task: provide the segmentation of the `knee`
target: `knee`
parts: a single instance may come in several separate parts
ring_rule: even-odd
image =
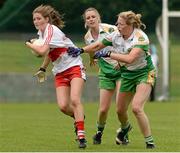
[[[137,106],[132,106],[132,111],[135,116],[136,116],[140,115],[143,111],[141,107]]]
[[[61,104],[59,107],[61,112],[66,113],[68,109],[68,105],[66,104]]]
[[[126,109],[125,109],[121,107],[122,108],[117,108],[116,111],[117,114],[122,116],[123,115],[126,113]]]
[[[72,106],[75,108],[79,106],[80,105],[81,105],[80,99],[76,98],[72,98],[71,101]]]

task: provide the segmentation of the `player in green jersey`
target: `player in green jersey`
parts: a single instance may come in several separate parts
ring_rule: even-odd
[[[98,59],[99,72],[98,76],[99,80],[100,96],[100,100],[98,112],[97,126],[97,130],[94,136],[93,137],[93,144],[101,144],[101,141],[106,122],[113,95],[116,91],[119,92],[120,82],[121,73],[119,69],[119,63],[115,60],[112,59],[108,57],[103,57]],[[86,45],[87,44],[89,44],[93,43],[97,41],[101,41],[104,37],[116,30],[118,30],[116,26],[103,23],[101,23],[101,18],[99,13],[96,8],[89,7],[91,8],[86,9],[83,15],[84,20],[85,24],[85,28],[87,29],[87,32],[84,37]],[[108,46],[103,49],[99,51],[104,52],[109,51],[113,51],[113,47],[112,46]],[[94,63],[96,63],[93,58],[94,53],[90,55],[90,65],[94,65]]]

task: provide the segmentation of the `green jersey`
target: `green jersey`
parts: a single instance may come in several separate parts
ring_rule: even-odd
[[[99,75],[98,73],[99,81],[99,87],[100,89],[104,89],[108,90],[115,89],[116,87],[116,82],[120,80],[121,76],[121,71],[118,69],[114,69],[120,66],[117,60],[114,60],[110,58],[101,58],[98,60],[99,70]],[[109,34],[116,30],[117,30],[116,26],[111,25],[102,23],[100,23],[99,26],[99,34],[97,39],[96,40],[92,37],[91,32],[89,29],[85,36],[85,40],[86,44],[90,44],[96,41],[101,41]],[[103,49],[99,50],[102,51],[114,51],[114,49],[112,46],[108,46]]]
[[[129,38],[125,40],[122,36],[118,31],[114,31],[114,32],[106,36],[102,41],[104,45],[109,46],[113,46],[115,50],[115,52],[122,54],[129,54],[133,48],[140,48],[145,52],[142,52],[138,59],[136,59],[133,63],[129,64],[124,64],[123,62],[121,69],[123,79],[124,78],[133,79],[139,76],[143,75],[143,73],[147,73],[147,71],[150,71],[154,69],[154,67],[152,63],[151,57],[149,53],[149,40],[147,36],[141,29],[137,29],[135,28],[133,32]]]
[[[100,23],[99,26],[99,34],[97,39],[96,40],[93,38],[90,30],[89,29],[85,35],[84,40],[85,38],[85,43],[89,45],[90,44],[96,41],[101,41],[108,35],[114,31],[118,31],[117,30],[116,26],[103,23]],[[98,66],[99,64],[100,71],[102,71],[106,74],[111,75],[109,74],[113,75],[117,75],[115,74],[119,75],[119,70],[115,70],[114,68],[119,64],[117,60],[114,60],[108,57],[106,58],[100,58],[98,61]],[[104,52],[109,51],[114,51],[114,48],[112,46],[108,46],[103,49],[99,50],[100,51]]]

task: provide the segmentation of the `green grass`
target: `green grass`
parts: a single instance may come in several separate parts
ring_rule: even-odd
[[[62,114],[58,109],[56,103],[42,103],[44,104],[36,103],[0,103],[0,121],[1,119],[0,128],[0,152],[58,152],[64,151],[73,152],[81,151],[94,152],[103,152],[107,151],[112,152],[146,152],[150,150],[145,150],[145,146],[143,136],[141,135],[133,114],[129,112],[130,116],[130,120],[133,126],[133,131],[129,135],[131,142],[128,146],[119,146],[115,144],[116,129],[120,126],[119,125],[115,111],[115,105],[113,104],[110,110],[106,128],[104,133],[102,145],[92,145],[92,137],[95,132],[96,126],[96,120],[98,105],[98,103],[85,103],[86,120],[85,124],[88,143],[87,149],[83,150],[79,150],[75,141],[75,136],[73,126],[73,120],[70,118]],[[146,105],[145,109],[149,117],[154,138],[157,146],[156,149],[150,151],[159,152],[173,152],[180,151],[180,134],[179,130],[180,124],[180,119],[179,121],[180,113],[179,109],[180,107],[180,101],[173,102],[157,103],[159,102],[149,103]]]
[[[45,152],[67,151],[72,152],[81,151],[77,148],[77,144],[74,140],[75,137],[73,131],[73,121],[58,111],[57,105],[54,103],[22,103],[0,103],[0,152],[31,152],[36,151]],[[180,151],[180,131],[179,133],[180,121],[179,119],[180,115],[180,97],[179,99],[180,91],[180,70],[179,65],[180,46],[177,42],[171,45],[170,56],[170,76],[171,102],[156,103],[148,103],[145,108],[150,120],[153,133],[157,147],[154,151],[159,152],[171,152]],[[127,146],[117,146],[114,141],[117,132],[115,132],[119,125],[115,111],[115,105],[113,105],[109,113],[107,124],[103,138],[103,143],[99,146],[92,145],[92,136],[95,132],[96,120],[98,105],[97,103],[85,103],[86,121],[86,131],[88,143],[88,148],[84,151],[93,152],[107,151],[112,152],[147,152],[144,145],[144,141],[134,117],[131,112],[129,112],[131,121],[133,125],[133,130],[130,134],[131,143]],[[4,41],[0,40],[0,73],[28,73],[31,75],[38,69],[42,61],[42,58],[37,58],[31,54],[30,50],[26,47],[22,41]],[[89,68],[89,60],[87,55],[82,55],[84,64],[87,69],[87,74],[97,74],[97,68]],[[82,43],[76,43],[77,46],[82,46]],[[47,73],[51,73],[51,65]],[[161,62],[159,67],[162,67]],[[161,59],[161,54],[159,54]]]
[[[30,50],[26,48],[24,42],[20,41],[0,41],[0,54],[1,58],[0,63],[0,72],[10,73],[14,72],[18,73],[22,73],[26,72],[31,73],[36,67],[40,65],[41,61],[41,60],[36,58],[31,54]]]
[[[38,58],[33,55],[29,49],[25,46],[25,42],[21,41],[4,41],[0,40],[0,58],[1,56],[0,65],[0,72],[3,73],[31,73],[31,74],[37,70],[40,66],[43,60],[43,58]],[[86,67],[88,73],[97,73],[97,67],[95,68],[90,68],[89,65],[89,57],[87,54],[82,56],[83,58],[83,62]],[[78,46],[82,46],[83,44],[79,42],[75,44]],[[53,66],[50,66],[48,70],[48,73],[51,73],[51,67]]]

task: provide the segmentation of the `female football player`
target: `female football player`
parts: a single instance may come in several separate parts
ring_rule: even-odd
[[[107,57],[103,57],[98,59],[99,72],[98,76],[99,78],[100,98],[97,123],[97,129],[96,133],[93,137],[93,144],[101,144],[101,140],[105,126],[108,114],[109,109],[111,104],[112,97],[115,91],[119,92],[121,74],[119,64],[116,60],[112,60],[111,58]],[[116,30],[117,30],[116,26],[111,25],[103,23],[101,23],[101,18],[99,13],[96,8],[89,7],[91,8],[86,9],[83,15],[84,20],[85,24],[85,28],[87,29],[87,32],[84,37],[86,44],[90,44],[97,41],[101,41],[105,36],[111,33]],[[113,51],[113,47],[109,46],[99,51]],[[94,62],[93,55],[95,54],[90,54],[90,65],[94,65],[95,61]]]
[[[74,118],[75,122],[75,125],[77,129],[77,135],[79,142],[79,148],[86,148],[86,143],[84,125],[84,114],[83,107],[81,103],[81,96],[83,88],[84,83],[86,79],[84,68],[82,62],[82,60],[80,56],[74,58],[68,55],[67,50],[68,47],[75,47],[72,41],[68,38],[66,36],[60,29],[64,26],[64,22],[62,20],[62,16],[52,7],[48,5],[41,5],[34,9],[33,14],[33,22],[35,27],[38,31],[39,39],[41,39],[45,42],[42,46],[38,46],[34,45],[30,42],[26,42],[27,47],[32,49],[40,55],[45,56],[45,59],[40,70],[44,72],[50,60],[54,66],[52,70],[55,77],[55,83],[57,99],[58,106],[63,113]]]

